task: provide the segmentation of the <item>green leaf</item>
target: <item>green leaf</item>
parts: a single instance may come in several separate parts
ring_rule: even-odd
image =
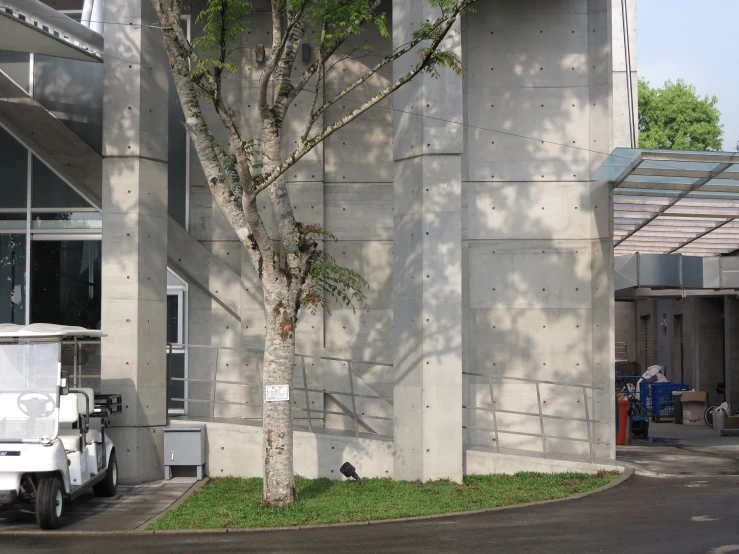
[[[718,98],[705,96],[701,98],[697,95],[695,87],[680,79],[676,82],[667,81],[663,88],[651,88],[647,81],[639,79],[639,147],[649,149],[667,149],[701,151],[722,149],[723,126],[720,122],[721,114],[717,107]]]

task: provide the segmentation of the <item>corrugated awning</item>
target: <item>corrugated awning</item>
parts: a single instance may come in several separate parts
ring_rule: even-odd
[[[607,159],[595,175],[594,180],[611,182],[614,187],[614,238],[615,256],[637,253],[676,253],[697,256],[715,256],[739,249],[739,153],[649,150],[617,148]]]

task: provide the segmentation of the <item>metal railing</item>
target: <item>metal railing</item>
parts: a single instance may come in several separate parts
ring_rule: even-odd
[[[493,428],[468,425],[463,425],[463,430],[487,433],[493,433],[496,452],[501,452],[500,435],[509,435],[525,437],[538,437],[541,442],[541,450],[545,458],[549,453],[547,446],[547,440],[562,440],[588,443],[588,458],[592,462],[594,458],[594,425],[608,423],[591,418],[589,404],[588,391],[603,391],[604,387],[599,387],[581,384],[570,384],[544,380],[540,380],[470,372],[463,372],[463,376],[471,377],[485,381],[490,397],[490,408],[463,404],[463,410],[468,410],[467,414],[478,412],[490,413],[492,417]],[[580,389],[582,393],[582,398],[576,402],[582,402],[584,409],[584,417],[567,416],[547,413],[543,410],[541,387],[544,385]],[[497,402],[494,388],[504,385],[505,381],[534,386],[538,410],[534,412],[521,410],[501,409],[496,406]],[[587,439],[573,436],[565,436],[548,434],[545,430],[545,424],[546,420],[556,420],[580,423],[585,423],[587,428]],[[539,432],[530,432],[501,428],[498,420],[500,414],[509,414],[515,416],[538,418],[539,422]],[[469,388],[471,396],[473,388],[471,384]],[[478,444],[469,442],[474,445]]]
[[[167,396],[170,416],[204,417],[214,420],[244,420],[261,421],[261,412],[264,396],[261,369],[264,353],[263,349],[245,349],[229,347],[168,343],[167,348]],[[369,392],[357,391],[356,386],[362,380],[353,369],[359,364],[392,368],[392,364],[335,357],[295,353],[294,382],[290,399],[293,403],[293,419],[296,427],[304,427],[311,432],[325,428],[354,431],[356,438],[362,433],[381,435],[392,434],[392,398],[380,395],[365,385]],[[350,429],[336,419],[350,421]],[[184,354],[181,360],[174,357],[179,354]]]

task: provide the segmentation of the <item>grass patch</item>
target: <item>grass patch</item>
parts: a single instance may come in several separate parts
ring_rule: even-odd
[[[447,513],[474,510],[561,498],[596,489],[616,479],[619,474],[602,472],[596,475],[568,473],[559,474],[521,473],[514,475],[470,476],[465,478],[462,485],[450,481],[418,482],[396,482],[389,479],[365,479],[360,486],[354,482],[323,479],[295,479],[300,501],[296,504],[279,509],[264,508],[261,503],[262,479],[216,478],[191,496],[178,508],[166,514],[148,528],[155,530],[272,527],[364,521]]]

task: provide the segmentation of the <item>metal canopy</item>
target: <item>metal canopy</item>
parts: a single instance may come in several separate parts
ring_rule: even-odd
[[[616,148],[594,175],[594,180],[611,182],[614,187],[614,247],[616,256],[637,253],[683,254],[697,256],[715,256],[739,249],[739,153],[649,150]]]

